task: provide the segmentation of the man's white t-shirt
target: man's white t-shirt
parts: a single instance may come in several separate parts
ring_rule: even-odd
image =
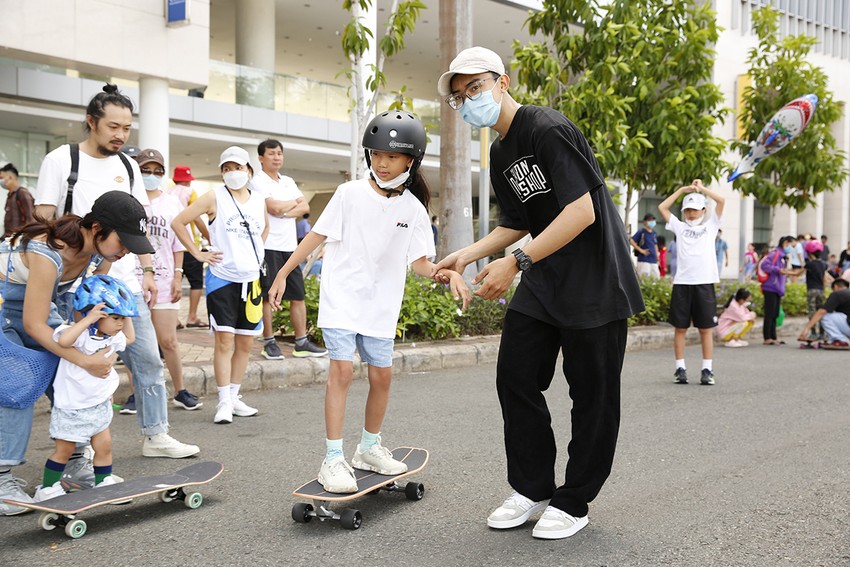
[[[314,232],[327,237],[322,270],[318,323],[320,328],[340,328],[371,337],[394,338],[403,295],[408,264],[420,258],[436,255],[429,217],[424,207],[415,196],[408,191],[397,197],[389,199],[375,192],[367,180],[356,180],[340,185],[313,228]]]
[[[270,198],[282,201],[296,200],[303,197],[303,193],[299,190],[294,180],[290,177],[278,173],[278,179],[274,180],[261,169],[252,179],[252,187],[262,194],[266,199]],[[269,213],[269,232],[265,244],[265,249],[288,252],[294,251],[297,246],[296,219],[279,217]]]
[[[95,406],[109,399],[116,390],[119,384],[119,378],[116,370],[112,368],[108,377],[104,379],[92,375],[81,367],[61,357],[54,383],[54,403],[57,408],[66,409],[82,409]],[[104,356],[109,356],[113,353],[124,351],[127,345],[124,333],[120,332],[110,337],[100,337],[91,335],[87,329],[74,342],[73,347],[84,354],[89,355],[104,351]],[[63,332],[70,328],[70,325],[61,325],[54,330],[53,338],[57,341]]]
[[[676,235],[676,243],[677,267],[673,284],[695,285],[715,283],[719,283],[719,274],[716,260],[715,239],[722,223],[713,210],[704,223],[693,227],[675,217],[672,213],[665,227]]]
[[[134,159],[126,158],[134,172],[134,184],[131,192],[128,171],[118,155],[102,158],[93,158],[81,150],[79,154],[80,159],[78,175],[78,179],[74,187],[72,213],[83,217],[90,212],[96,199],[105,192],[116,190],[131,193],[143,206],[149,203],[142,181],[138,164]],[[52,205],[56,207],[56,217],[63,216],[68,186],[67,180],[71,169],[70,146],[65,144],[47,154],[42,162],[37,185],[34,195],[35,204]],[[133,293],[141,293],[142,289],[135,275],[136,256],[128,253],[124,258],[112,264],[109,274],[127,285]]]

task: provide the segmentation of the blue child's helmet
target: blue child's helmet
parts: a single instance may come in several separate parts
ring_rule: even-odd
[[[124,283],[108,275],[96,275],[87,278],[82,282],[76,291],[73,304],[74,309],[85,314],[100,302],[105,304],[103,311],[108,314],[113,314],[128,317],[138,316],[137,304],[134,295]]]

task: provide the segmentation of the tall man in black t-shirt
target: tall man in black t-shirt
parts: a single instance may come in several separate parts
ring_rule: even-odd
[[[515,492],[487,518],[489,527],[501,529],[522,525],[537,511],[545,510],[531,534],[536,538],[557,539],[571,536],[587,524],[588,503],[594,499],[610,473],[618,434],[620,410],[620,378],[627,337],[627,317],[645,309],[629,254],[627,236],[589,144],[576,126],[561,114],[549,108],[519,105],[508,93],[510,80],[497,53],[475,46],[460,53],[439,80],[438,91],[466,122],[477,127],[491,127],[500,135],[490,149],[490,174],[500,209],[499,224],[489,235],[443,259],[438,265],[462,271],[470,263],[505,249],[529,234],[534,238],[527,246],[487,265],[472,282],[482,284],[476,294],[487,300],[503,296],[520,270],[523,276],[505,317],[498,361],[496,382],[503,415],[509,483]],[[559,350],[564,354],[564,371],[573,401],[572,434],[564,484],[556,487],[555,474],[556,442],[544,393],[552,381]]]

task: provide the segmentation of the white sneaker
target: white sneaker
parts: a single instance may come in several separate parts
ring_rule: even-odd
[[[123,482],[123,478],[112,474],[105,477],[100,483],[96,484],[96,487],[101,487],[115,485]],[[132,503],[133,499],[127,499],[121,501],[113,502],[112,505],[123,505],[127,504]]]
[[[180,442],[165,433],[144,437],[142,455],[148,457],[185,458],[197,454],[200,450],[198,446],[186,444]]]
[[[238,397],[236,398],[232,398],[232,415],[240,417],[249,417],[254,416],[258,414],[258,409],[250,407],[246,404]]]
[[[577,518],[555,507],[548,506],[534,528],[532,534],[533,537],[541,539],[562,539],[572,536],[583,528],[588,524],[588,516],[585,516]]]
[[[4,515],[8,516],[26,513],[33,510],[3,502],[4,499],[8,499],[26,503],[32,503],[35,501],[22,490],[28,484],[25,480],[15,477],[10,473],[0,474],[0,515]]]
[[[377,442],[366,451],[362,453],[359,443],[351,462],[353,467],[362,470],[367,470],[377,472],[384,475],[396,475],[404,473],[408,470],[407,464],[394,459],[391,452],[381,445],[379,436]]]
[[[45,501],[56,497],[65,495],[66,493],[62,487],[60,482],[56,482],[55,484],[45,487],[41,485],[38,486],[32,500],[37,503]]]
[[[737,348],[745,346],[743,342],[736,339],[732,339],[723,344],[727,347],[733,348]]]
[[[345,460],[343,456],[332,459],[323,461],[318,476],[318,481],[326,491],[334,493],[353,493],[358,491],[358,488],[353,469]]]
[[[233,406],[230,400],[220,400],[216,408],[216,412],[214,418],[214,423],[221,424],[230,424],[233,420]]]
[[[487,525],[492,528],[499,529],[506,529],[516,527],[522,525],[534,514],[546,508],[548,504],[548,500],[536,502],[531,500],[515,491],[504,501],[504,503],[490,514],[487,520]]]

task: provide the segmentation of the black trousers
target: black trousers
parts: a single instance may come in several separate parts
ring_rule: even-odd
[[[763,338],[766,340],[771,339],[775,340],[777,338],[776,327],[776,321],[779,313],[781,298],[776,292],[763,291],[764,301],[764,309]]]
[[[514,490],[535,501],[551,498],[550,504],[576,517],[587,516],[589,502],[596,497],[610,473],[617,441],[620,417],[620,379],[627,338],[627,321],[615,321],[594,329],[572,330],[560,328],[508,309],[502,333],[497,369],[497,390],[502,410],[509,483]],[[564,354],[563,370],[572,400],[571,421],[572,430],[564,483],[556,488],[554,468],[557,450],[556,437],[551,426],[551,415],[543,392],[551,385],[559,350]]]

